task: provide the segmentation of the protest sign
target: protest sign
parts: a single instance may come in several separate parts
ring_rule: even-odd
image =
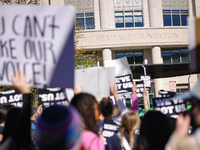
[[[107,139],[112,136],[118,131],[120,126],[120,122],[112,120],[112,119],[105,118],[104,121],[102,128],[102,134],[104,137],[105,138],[104,142],[105,146],[107,143]]]
[[[167,98],[153,98],[153,102],[154,110],[159,111],[166,115],[170,116],[175,115],[177,115],[182,112],[187,111],[187,106],[186,101],[182,100],[184,99],[174,97],[171,97]]]
[[[90,68],[84,69],[79,69],[75,70],[75,84],[79,86],[80,85],[82,85],[82,92],[84,92],[89,93],[93,95],[97,98],[106,97],[110,96],[110,86],[114,87],[113,86],[115,81],[114,69],[116,68],[112,67],[94,67]]]
[[[124,99],[132,99],[132,92],[130,93],[126,93],[121,95],[121,98]]]
[[[132,72],[131,70],[128,62],[126,57],[121,58],[113,60],[104,60],[104,67],[115,67],[115,76],[118,77],[116,76],[121,76],[131,74],[132,76]]]
[[[104,62],[104,66],[107,67],[115,67],[115,80],[117,84],[118,88],[118,94],[122,94],[121,95],[123,98],[121,99],[128,99],[130,98],[125,98],[126,97],[130,97],[128,96],[132,95],[132,72],[129,65],[128,61],[126,57],[122,57],[124,58],[121,58],[113,60],[105,60]]]
[[[0,105],[9,103],[13,105],[18,107],[22,107],[23,105],[23,101],[22,103],[23,98],[22,94],[21,94],[16,90],[10,90],[8,91],[1,91],[0,94]]]
[[[66,87],[73,88],[74,84],[74,23],[75,11],[74,7],[70,6],[26,6],[14,5],[10,6],[6,5],[2,5],[0,8],[0,73],[0,85],[12,85],[11,75],[16,73],[17,70],[20,70],[26,73],[28,78],[27,81],[30,87],[42,88],[46,85],[48,87],[59,87],[64,88]],[[60,14],[65,14],[64,17]]]
[[[151,90],[151,77],[147,75],[143,75],[145,76],[140,76],[140,77],[143,82],[144,86],[148,92],[149,91]]]
[[[189,59],[190,63],[189,66],[190,70],[200,71],[200,58],[199,60],[200,52],[200,27],[199,29],[200,25],[200,18],[188,17],[189,33],[188,31],[189,35],[188,37],[189,37],[188,41],[189,39],[189,43],[188,47],[189,49],[190,61]]]
[[[174,97],[176,93],[177,92],[169,91],[159,90],[158,93],[158,97],[161,98]]]
[[[132,92],[132,81],[131,74],[128,75],[120,76],[115,77],[115,79],[118,89],[118,94],[126,93],[131,92]]]
[[[143,81],[140,81],[136,82],[137,89],[136,90],[136,95],[139,97],[143,97],[143,92],[144,86]]]
[[[59,88],[48,88],[46,89],[39,89],[38,94],[39,92],[39,104],[43,104],[44,107],[48,107],[54,105],[68,105],[68,103],[66,99],[65,90],[63,90]]]

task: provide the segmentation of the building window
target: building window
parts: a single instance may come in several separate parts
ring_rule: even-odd
[[[176,94],[180,94],[187,93],[189,89],[188,88],[188,84],[187,83],[185,84],[177,84],[176,89]]]
[[[189,62],[189,58],[188,49],[177,49],[173,50],[162,50],[162,53],[163,63],[180,63]]]
[[[115,22],[116,28],[122,28],[137,27],[143,27],[143,14],[142,10],[135,10],[133,11],[115,11]]]
[[[187,26],[187,20],[188,14],[188,10],[163,10],[163,18],[164,26]]]
[[[118,58],[127,57],[127,59],[130,65],[131,64],[143,64],[143,51],[125,51],[127,52],[123,51],[119,51],[115,53],[116,59]]]
[[[93,12],[90,12],[86,13],[77,13],[76,16],[76,27],[77,25],[76,29],[79,29],[77,28],[84,30],[96,29],[95,28],[94,18],[94,14]]]

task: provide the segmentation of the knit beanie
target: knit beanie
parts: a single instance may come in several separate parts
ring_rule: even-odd
[[[79,149],[81,142],[80,138],[81,130],[81,119],[76,109],[72,106],[67,107],[65,106],[58,105],[54,105],[50,107],[45,109],[41,116],[39,117],[36,130],[36,137],[37,145],[40,150],[72,150]]]

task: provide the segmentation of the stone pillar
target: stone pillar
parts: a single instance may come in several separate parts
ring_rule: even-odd
[[[163,79],[161,78],[157,78],[159,79],[154,79],[155,92],[153,93],[155,94],[154,97],[158,97],[158,91],[162,89],[164,90],[163,86],[164,88],[163,83]]]
[[[94,10],[95,24],[95,29],[99,30],[100,28],[100,16],[99,12],[100,14],[99,7],[99,0],[94,0]]]
[[[103,49],[102,53],[103,59],[104,60],[112,60],[112,51],[109,49]]]
[[[161,48],[158,46],[154,46],[156,47],[153,47],[151,51],[152,51],[152,63],[155,64],[161,64],[163,63],[161,55]],[[163,88],[163,79],[159,78],[160,79],[154,79],[155,90],[154,95],[155,93],[155,97],[158,97],[158,90],[164,89]]]
[[[100,21],[101,29],[109,29],[110,28],[109,19],[109,7],[108,0],[101,0],[99,1],[100,3]]]
[[[144,27],[149,27],[149,15],[148,4],[148,0],[143,0],[143,15],[144,23]]]
[[[189,16],[194,16],[193,11],[193,9],[196,9],[194,8],[193,7],[192,1],[194,0],[188,0],[188,8]]]
[[[154,46],[156,47],[153,47],[151,51],[152,51],[152,64],[162,64],[163,63],[161,55],[161,48],[158,46]]]
[[[162,10],[162,0],[148,0],[149,4],[149,13],[150,27],[163,27],[163,18],[162,13],[163,15]]]
[[[195,4],[196,16],[197,17],[199,18],[200,16],[200,1],[199,0],[195,0]]]

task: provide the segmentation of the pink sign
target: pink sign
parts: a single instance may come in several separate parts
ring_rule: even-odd
[[[176,81],[169,81],[169,91],[173,91],[176,92]]]

